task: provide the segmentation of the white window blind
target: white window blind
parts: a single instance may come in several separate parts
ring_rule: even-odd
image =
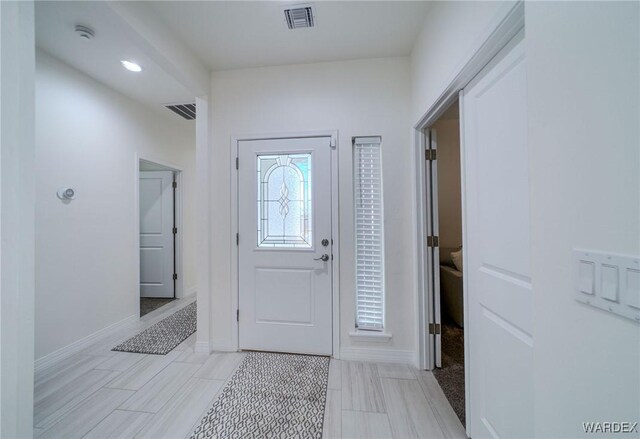
[[[356,249],[356,291],[357,295],[356,318],[357,329],[382,330],[384,323],[384,258],[383,225],[382,177],[381,166],[381,137],[360,137],[354,139],[354,186]]]

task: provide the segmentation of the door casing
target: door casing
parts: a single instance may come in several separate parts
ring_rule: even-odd
[[[431,370],[435,367],[435,336],[428,333],[429,323],[433,323],[434,309],[433,291],[428,287],[431,281],[428,275],[430,260],[425,238],[428,234],[426,186],[426,151],[428,139],[428,130],[438,119],[460,96],[461,92],[505,46],[525,28],[524,11],[524,1],[520,0],[515,3],[505,3],[483,35],[477,39],[477,44],[458,70],[453,74],[447,86],[442,93],[414,126],[414,149],[416,201],[415,250],[417,257],[416,271],[417,309],[417,364],[419,368]],[[470,384],[469,363],[474,360],[470,356],[468,335],[465,331],[465,411],[470,419]],[[464,169],[461,174],[462,182],[462,216],[463,248],[467,247],[466,215],[465,200],[466,199]],[[469,327],[467,307],[468,299],[467,277],[463,277],[464,322],[465,328]],[[461,131],[461,162],[464,163],[464,137]],[[463,251],[463,265],[467,266],[467,254]],[[466,424],[466,434],[470,435],[469,423]],[[461,110],[460,124],[463,123]]]
[[[232,137],[230,142],[232,175],[231,184],[231,223],[234,227],[234,231],[231,236],[231,284],[233,293],[230,312],[234,317],[238,311],[239,303],[239,253],[235,235],[239,232],[239,205],[238,174],[236,166],[238,154],[239,142],[254,140],[269,140],[320,137],[327,137],[331,139],[331,225],[333,245],[332,282],[332,344],[333,358],[340,359],[340,321],[339,302],[340,280],[339,276],[340,256],[338,188],[338,130],[320,130],[303,132],[281,133],[253,134]],[[239,325],[236,318],[232,318],[232,345],[239,351]]]
[[[148,156],[142,156],[136,152],[134,162],[135,166],[134,179],[134,226],[135,246],[134,260],[137,267],[135,280],[136,306],[137,317],[140,318],[140,294],[139,290],[140,280],[140,235],[139,198],[139,186],[140,172],[139,165],[141,161],[147,162],[165,167],[168,170],[175,171],[175,179],[177,186],[175,193],[174,209],[175,211],[175,226],[178,230],[175,240],[175,269],[178,278],[175,285],[175,295],[176,299],[185,297],[185,292],[183,254],[183,238],[184,234],[183,221],[183,169],[176,165],[164,162]]]

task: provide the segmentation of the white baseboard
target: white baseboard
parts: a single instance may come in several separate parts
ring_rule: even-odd
[[[183,298],[189,298],[196,295],[197,291],[197,286],[194,286],[190,287],[185,290]]]
[[[383,363],[395,363],[413,365],[415,364],[416,356],[416,352],[412,351],[390,349],[372,348],[344,348],[340,350],[340,359],[350,361],[380,362]]]
[[[238,350],[237,346],[232,344],[228,342],[215,342],[215,341],[210,343],[211,351],[228,352],[237,352]]]
[[[34,366],[36,372],[66,358],[67,358],[79,352],[103,338],[105,338],[124,327],[139,320],[137,315],[133,315],[124,319],[87,336],[36,360]]]
[[[195,353],[205,353],[209,354],[215,351],[220,352],[236,352],[238,351],[237,347],[226,342],[196,342],[194,349]]]
[[[211,352],[211,348],[209,342],[199,342],[197,340],[194,346],[194,352],[197,353],[210,354]]]

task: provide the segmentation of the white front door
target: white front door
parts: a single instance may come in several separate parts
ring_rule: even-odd
[[[464,329],[469,343],[468,376],[470,380],[469,412],[467,416],[470,436],[474,438],[533,438],[533,291],[531,283],[529,153],[527,138],[527,111],[525,45],[520,35],[506,47],[463,92],[464,175],[466,216],[466,239],[464,273],[468,294],[468,328]]]
[[[175,289],[174,270],[174,190],[173,186],[174,176],[172,171],[141,171],[139,179],[140,229],[140,293],[141,297],[173,298]]]
[[[239,343],[241,349],[330,355],[332,351],[332,321],[331,180],[331,150],[329,137],[257,140],[238,142],[239,246]]]

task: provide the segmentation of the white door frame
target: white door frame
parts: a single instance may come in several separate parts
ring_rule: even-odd
[[[139,165],[141,161],[146,162],[164,167],[166,170],[175,172],[175,179],[177,186],[175,193],[174,209],[175,211],[175,226],[178,232],[175,238],[175,263],[177,278],[175,285],[175,295],[176,299],[184,297],[185,292],[183,254],[183,242],[184,238],[183,219],[183,168],[148,156],[143,156],[136,152],[135,159],[134,204],[135,202],[134,217],[135,249],[135,262],[137,267],[136,276],[136,309],[137,317],[140,318],[140,215],[139,186],[140,172]]]
[[[233,136],[230,143],[231,153],[231,161],[230,165],[235,174],[231,180],[231,223],[235,229],[231,237],[231,247],[232,251],[231,264],[231,288],[233,292],[230,312],[235,316],[239,305],[239,253],[236,238],[239,228],[239,203],[237,162],[239,142],[244,141],[323,137],[329,137],[331,142],[331,226],[333,243],[332,284],[332,353],[333,358],[339,359],[340,343],[339,283],[340,250],[339,227],[338,170],[338,130],[321,130],[319,131],[311,131],[288,133],[255,134],[239,136]],[[232,318],[232,345],[239,351],[239,325],[237,319]]]
[[[498,54],[503,47],[525,27],[524,16],[524,1],[520,0],[514,4],[506,2],[492,22],[478,40],[474,50],[464,59],[460,68],[456,70],[442,93],[414,126],[414,160],[416,164],[416,209],[417,217],[415,241],[417,258],[418,324],[418,364],[420,369],[433,369],[435,361],[434,354],[434,337],[428,334],[428,327],[433,310],[433,297],[428,287],[427,268],[428,263],[426,241],[427,219],[425,154],[426,141],[425,130],[429,129],[446,110],[458,99],[460,91]],[[469,388],[470,379],[469,370],[470,363],[468,334],[465,330],[465,408],[469,419],[470,408],[469,403],[470,399]],[[465,171],[462,167],[462,222],[463,248],[467,248],[466,212]],[[467,297],[468,293],[467,276],[463,277],[464,325],[468,327]],[[465,160],[464,137],[461,130],[461,164]],[[463,251],[463,265],[467,264],[467,254]],[[460,116],[461,129],[463,121],[461,111]],[[467,435],[469,430],[467,425]]]

